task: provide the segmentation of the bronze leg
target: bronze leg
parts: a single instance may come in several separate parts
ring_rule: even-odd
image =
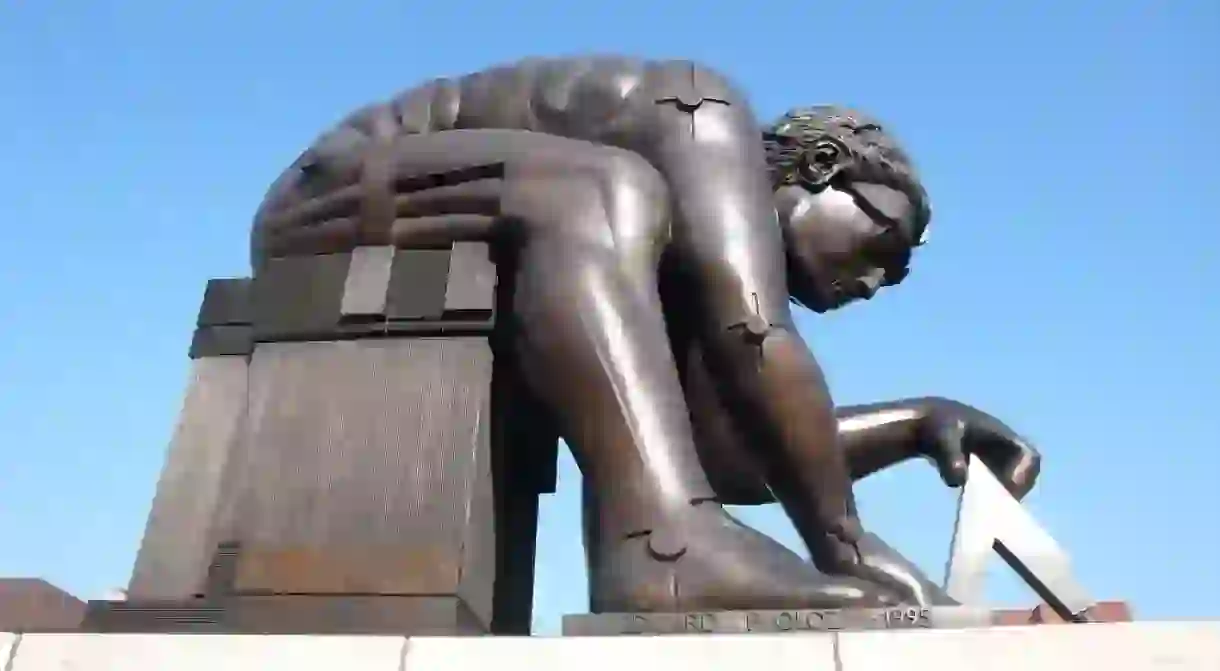
[[[720,387],[704,363],[699,340],[679,337],[674,338],[675,355],[680,362],[684,390],[688,401],[700,459],[718,499],[727,504],[754,505],[774,503],[776,499],[767,486],[766,472],[754,450],[748,432],[742,430],[721,397]],[[877,404],[836,408],[839,449],[843,451],[853,481],[916,456],[918,428],[914,412],[907,412],[901,404]],[[866,532],[858,545],[866,563],[884,573],[910,601],[924,606],[953,603],[942,590],[917,567],[874,534]]]

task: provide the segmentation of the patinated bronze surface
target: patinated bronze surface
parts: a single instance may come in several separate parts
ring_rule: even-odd
[[[273,259],[256,277],[213,280],[207,285],[190,351],[193,373],[124,601],[91,601],[82,627],[88,631],[455,635],[488,633],[521,634],[530,632],[538,495],[554,490],[557,437],[516,371],[512,357],[497,356],[496,310],[508,309],[511,286],[498,285],[486,242],[460,242],[446,248],[361,247],[347,253]]]
[[[256,276],[275,258],[345,252],[364,246],[446,246],[459,241],[489,241],[515,289],[506,328],[510,328],[513,355],[555,418],[583,473],[592,611],[603,612],[757,609],[771,610],[934,603],[944,598],[904,559],[863,531],[852,499],[851,480],[915,455],[933,458],[951,485],[965,474],[965,454],[973,450],[995,467],[1010,490],[1023,495],[1037,476],[1038,456],[1003,425],[967,406],[933,399],[836,410],[819,366],[793,325],[792,300],[821,313],[901,282],[930,222],[929,201],[907,157],[877,122],[849,110],[824,106],[793,110],[762,134],[746,99],[719,74],[692,62],[602,58],[529,60],[453,79],[437,79],[353,114],[315,142],[275,183],[258,213],[252,238]],[[726,514],[721,503],[771,501],[783,505],[812,554],[813,565]]]

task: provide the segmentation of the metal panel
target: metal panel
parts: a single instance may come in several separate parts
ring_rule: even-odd
[[[449,275],[450,253],[449,249],[413,249],[397,251],[394,258],[387,302],[387,317],[393,319],[416,319],[440,317],[444,313],[446,288]]]
[[[494,582],[494,565],[475,555],[495,546],[478,538],[491,497],[480,491],[490,479],[489,432],[481,425],[490,421],[491,352],[485,338],[431,338],[258,345],[252,358],[247,443],[251,447],[242,454],[240,491],[236,494],[231,536],[245,547],[337,551],[354,556],[388,547],[450,557],[462,566],[462,580]],[[478,605],[478,616],[490,621],[490,606]],[[390,575],[371,579],[388,585],[398,578]],[[475,585],[467,584],[462,594],[474,594]]]
[[[444,309],[448,311],[467,311],[490,312],[494,305],[497,276],[495,264],[491,261],[489,247],[486,243],[476,242],[457,242],[453,246],[450,258]]]
[[[390,246],[358,247],[352,252],[351,261],[342,296],[341,310],[342,316],[384,316],[394,253],[394,248]]]
[[[250,278],[229,278],[227,279],[212,279],[208,281],[196,325],[201,327],[252,323],[251,282]]]
[[[190,358],[194,359],[223,356],[246,356],[252,351],[254,330],[251,325],[229,325],[206,326],[197,328],[193,335],[189,353]]]
[[[253,282],[254,323],[257,340],[266,342],[279,339],[333,333],[339,320],[341,303],[350,260],[349,254],[326,255],[272,259]]]
[[[247,361],[245,357],[216,357],[196,360],[193,365],[191,381],[161,476],[143,540],[128,591],[131,598],[184,598],[200,591],[212,553],[207,536],[216,510],[226,463],[239,436],[246,405],[247,379]]]
[[[323,549],[284,548],[268,549],[247,547],[240,550],[233,590],[241,594],[263,593],[270,594],[359,594],[402,595],[453,594],[457,588],[462,570],[477,570],[460,562],[460,556],[447,548],[405,547],[367,545],[356,547],[330,547]]]

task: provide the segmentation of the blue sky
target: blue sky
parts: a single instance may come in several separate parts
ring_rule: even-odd
[[[934,232],[907,282],[870,303],[830,317],[801,316],[802,331],[826,367],[842,404],[933,393],[966,401],[1002,417],[1044,449],[1045,475],[1029,502],[1037,517],[1071,552],[1083,583],[1098,597],[1129,599],[1144,618],[1219,617],[1220,447],[1215,400],[1220,394],[1216,289],[1220,282],[1217,143],[1220,4],[1207,0],[1077,0],[766,3],[620,0],[616,2],[151,2],[19,0],[0,3],[0,224],[5,242],[0,262],[0,575],[39,575],[87,599],[126,583],[186,381],[188,340],[205,279],[248,273],[247,232],[251,215],[271,180],[318,132],[355,107],[431,76],[460,73],[523,56],[595,52],[695,58],[727,72],[747,90],[764,120],[802,103],[842,102],[870,110],[899,132],[923,171],[935,207]],[[876,476],[858,487],[866,523],[938,577],[946,557],[955,498],[921,462]],[[582,555],[578,541],[578,474],[565,454],[560,492],[545,501],[536,599],[538,629],[554,632],[560,614],[585,608]],[[795,546],[796,539],[779,510],[766,507],[743,512],[747,521]],[[991,588],[998,603],[1030,603],[1033,597],[996,562]]]

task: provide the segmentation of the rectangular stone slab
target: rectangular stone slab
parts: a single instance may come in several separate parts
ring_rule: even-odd
[[[992,625],[991,612],[985,608],[953,607],[819,610],[775,610],[663,613],[632,613],[567,615],[563,618],[562,630],[564,636],[601,636],[655,634],[764,634],[866,630],[949,628],[963,628]]]
[[[1214,671],[1220,668],[1220,622],[1144,622],[1140,623],[955,630],[870,632],[794,636],[774,635],[685,637],[652,636],[596,638],[504,637],[292,636],[25,634],[6,671],[372,671],[582,671],[603,666],[634,671],[742,671],[872,671],[894,669],[914,671]],[[3,660],[4,636],[0,634],[0,664]]]
[[[275,637],[211,635],[205,636],[74,634],[28,634],[23,636],[19,648],[10,665],[2,667],[7,671],[328,671],[333,669],[347,671],[397,671],[403,668],[402,659],[404,642],[401,636],[285,636]]]

